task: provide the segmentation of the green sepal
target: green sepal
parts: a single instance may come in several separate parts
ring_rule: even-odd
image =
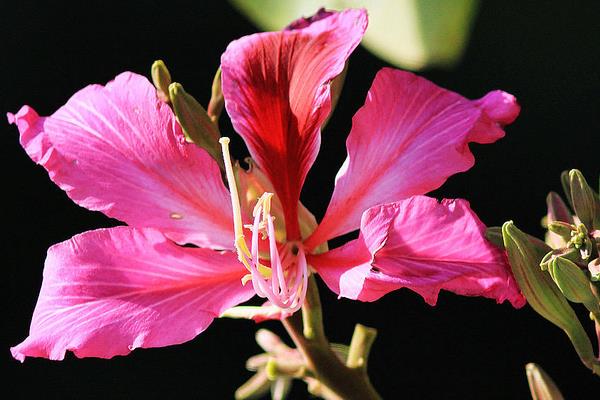
[[[181,84],[177,83],[172,83],[169,87],[169,94],[174,112],[187,140],[206,150],[221,166],[223,165],[221,149],[218,141],[220,137],[218,129],[208,115],[205,109],[194,98],[186,92]]]
[[[512,271],[519,286],[531,307],[540,315],[565,331],[583,363],[590,369],[594,368],[594,355],[592,346],[586,333],[572,308],[552,279],[549,274],[540,269],[539,264],[541,257],[551,249],[547,245],[545,252],[541,252],[530,244],[526,234],[519,230],[511,220],[503,225],[502,230],[504,241]]]
[[[575,169],[574,169],[569,172],[569,182],[571,199],[574,211],[581,223],[591,230],[598,228],[600,228],[599,216],[595,215],[600,211],[600,206],[598,203],[598,198],[593,190],[588,184],[581,172]]]
[[[592,303],[592,307],[596,300],[591,290],[590,282],[584,271],[577,265],[568,259],[560,257],[557,257],[548,263],[548,270],[552,278],[565,297],[572,302],[585,304]],[[594,312],[600,311],[596,305]]]
[[[544,271],[548,270],[550,262],[551,262],[558,257],[562,257],[574,262],[580,260],[580,253],[577,249],[573,248],[562,248],[560,249],[552,250],[546,254],[545,254],[540,263],[540,268]]]
[[[171,83],[171,76],[165,64],[162,60],[156,60],[152,65],[151,70],[151,74],[152,80],[154,85],[157,90],[157,94],[161,100],[167,103],[170,102],[169,91],[169,86]]]

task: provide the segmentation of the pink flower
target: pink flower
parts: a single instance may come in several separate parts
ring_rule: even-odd
[[[469,296],[484,296],[519,306],[524,303],[501,252],[484,240],[484,226],[463,199],[438,201],[420,195],[439,187],[450,175],[469,169],[475,163],[467,143],[491,143],[503,136],[502,126],[514,120],[520,110],[513,96],[498,90],[472,102],[410,73],[386,68],[377,74],[364,106],[356,113],[347,143],[349,156],[337,175],[334,193],[323,221],[317,226],[314,216],[299,203],[301,188],[320,147],[320,128],[331,111],[330,81],[338,75],[366,29],[367,18],[364,10],[350,10],[338,13],[322,13],[287,30],[247,36],[231,43],[222,57],[222,81],[227,110],[238,133],[244,138],[254,162],[249,172],[227,162],[231,194],[222,181],[218,166],[205,150],[186,142],[169,106],[159,100],[152,85],[143,77],[126,71],[105,86],[92,85],[77,93],[51,117],[41,117],[27,105],[8,118],[19,127],[22,147],[77,204],[125,222],[129,225],[86,232],[49,248],[40,296],[33,317],[29,337],[11,351],[19,361],[28,356],[62,359],[67,349],[79,356],[109,357],[126,354],[137,347],[157,347],[185,342],[196,336],[224,311],[259,294],[288,315],[302,306],[308,274],[314,270],[338,295],[370,302],[401,286],[415,290],[433,305],[441,288]],[[328,240],[360,228],[359,238],[329,252],[324,245]]]

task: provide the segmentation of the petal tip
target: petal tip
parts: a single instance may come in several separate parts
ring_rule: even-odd
[[[515,121],[519,114],[521,108],[517,101],[516,97],[509,93],[499,90],[494,90],[483,97],[480,101],[480,105],[486,114],[495,121],[503,125],[508,125]]]

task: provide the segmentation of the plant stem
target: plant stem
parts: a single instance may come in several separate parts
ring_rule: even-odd
[[[339,359],[331,349],[328,341],[324,334],[321,305],[315,278],[311,275],[309,283],[306,300],[302,308],[302,315],[296,313],[282,322],[287,331],[306,361],[307,368],[313,373],[315,377],[324,387],[319,394],[327,399],[368,400],[382,399],[370,383],[366,370],[366,359],[370,345],[374,339],[374,329],[362,327],[357,329],[363,338],[358,341],[362,345],[356,345],[354,352],[365,361],[361,365],[353,366],[347,366]]]

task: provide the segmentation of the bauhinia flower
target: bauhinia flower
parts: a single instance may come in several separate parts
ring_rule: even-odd
[[[332,108],[332,80],[342,72],[351,52],[359,43],[368,23],[365,10],[349,10],[337,13],[325,12],[293,24],[288,30],[251,35],[232,42],[221,58],[222,86],[226,109],[237,132],[243,137],[252,158],[248,172],[230,160],[227,138],[221,138],[228,181],[224,184],[218,163],[203,149],[187,141],[169,105],[162,101],[147,78],[126,71],[105,86],[91,85],[78,92],[52,116],[42,118],[28,105],[8,118],[19,127],[21,144],[32,159],[47,170],[51,179],[78,204],[124,222],[128,225],[86,232],[51,247],[45,263],[44,279],[28,338],[11,350],[19,361],[28,356],[62,359],[68,349],[79,357],[90,356],[106,358],[129,353],[133,348],[166,346],[191,340],[226,310],[259,294],[288,316],[303,304],[309,274],[316,273],[340,296],[370,302],[402,286],[418,292],[433,305],[441,288],[463,295],[487,297],[521,306],[524,301],[506,264],[504,254],[484,239],[484,226],[463,199],[438,201],[422,195],[440,186],[450,175],[469,169],[475,162],[468,143],[491,143],[504,136],[503,126],[514,121],[520,109],[512,95],[496,90],[477,100],[469,100],[410,73],[384,67],[376,76],[363,107],[356,113],[347,142],[348,157],[337,174],[333,196],[320,225],[299,200],[302,187],[320,147],[320,130]],[[327,251],[326,241],[359,229],[359,236],[342,247]]]

